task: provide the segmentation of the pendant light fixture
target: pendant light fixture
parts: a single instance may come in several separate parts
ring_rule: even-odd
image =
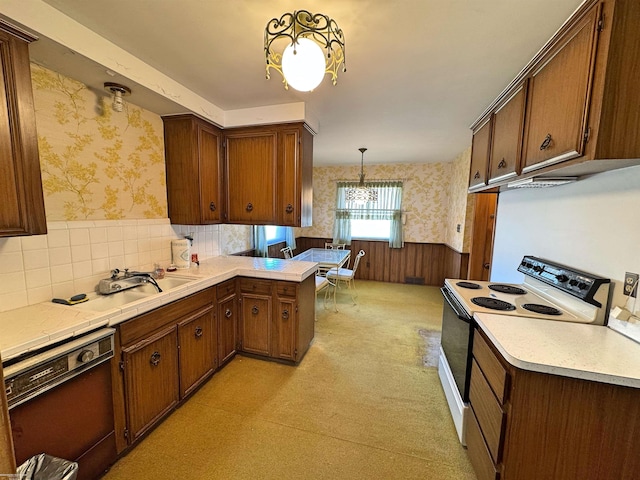
[[[365,175],[363,170],[364,152],[368,149],[366,148],[362,147],[358,149],[361,153],[361,171],[359,175],[359,182],[356,187],[348,188],[346,191],[346,201],[358,203],[376,202],[378,199],[378,191],[370,187],[365,184]]]
[[[306,10],[299,10],[292,13],[285,13],[279,18],[274,18],[267,23],[264,36],[264,47],[266,62],[266,78],[270,80],[270,69],[272,68],[282,73],[285,90],[290,86],[295,89],[304,92],[313,90],[321,83],[325,73],[331,73],[333,86],[337,83],[338,70],[342,64],[343,72],[346,72],[344,35],[336,22],[326,15],[320,13],[314,14]]]

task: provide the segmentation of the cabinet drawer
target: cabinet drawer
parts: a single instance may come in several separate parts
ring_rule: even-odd
[[[474,336],[473,349],[473,356],[498,400],[502,405],[505,400],[508,379],[507,372],[477,329]]]
[[[496,463],[500,460],[502,432],[505,416],[500,404],[497,401],[490,387],[474,359],[472,365],[470,388],[469,395],[472,408],[481,430],[487,446],[493,459]]]
[[[271,295],[271,281],[267,280],[260,280],[248,278],[240,278],[240,290],[241,292],[267,295]]]
[[[495,480],[500,479],[500,475],[493,462],[486,446],[478,424],[472,412],[468,419],[466,433],[466,441],[469,458],[474,468],[478,480]]]
[[[213,304],[214,298],[213,289],[209,288],[156,309],[124,322],[120,324],[121,340],[122,345],[126,346],[146,337],[161,328],[170,324],[175,324],[175,319],[186,315],[200,308]]]
[[[235,286],[236,288],[235,278],[224,282],[216,286],[217,299],[222,299],[226,297],[231,294],[235,293]]]
[[[281,297],[296,297],[297,293],[297,284],[292,282],[276,282],[277,295]]]

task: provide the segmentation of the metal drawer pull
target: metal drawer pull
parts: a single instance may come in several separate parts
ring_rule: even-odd
[[[286,208],[286,213],[292,213],[294,209],[293,208],[292,204],[288,204]]]
[[[255,315],[259,313],[259,310],[257,306],[255,304],[252,308],[251,312]]]
[[[285,311],[284,309],[282,313],[282,317],[285,321],[286,320],[289,318],[289,312],[286,308]]]
[[[156,351],[151,355],[150,359],[150,363],[154,366],[156,366],[158,365],[160,361],[161,355],[158,351]]]
[[[479,171],[477,171],[474,176],[474,179],[478,179],[480,178],[480,174]]]
[[[506,163],[504,157],[499,163],[497,167],[499,169],[505,168],[506,167]]]
[[[225,314],[226,318],[230,318],[232,315],[232,311],[230,309],[226,309]]]
[[[209,207],[212,212],[216,211],[216,207],[214,202],[210,202],[210,203]]]
[[[547,134],[544,140],[540,146],[540,150],[544,150],[548,148],[552,140],[551,134]]]
[[[246,211],[249,212],[250,212],[253,210],[253,206],[252,203],[248,203],[246,207]]]
[[[203,329],[199,326],[198,325],[195,329],[195,337],[198,338],[202,336],[203,334]]]

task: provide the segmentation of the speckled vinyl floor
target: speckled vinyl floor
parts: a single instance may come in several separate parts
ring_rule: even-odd
[[[108,480],[177,479],[404,479],[471,480],[475,478],[465,450],[458,442],[438,377],[436,364],[442,305],[442,297],[437,287],[358,281],[358,304],[354,306],[345,290],[338,294],[339,313],[324,309],[321,297],[317,302],[316,338],[303,361],[296,367],[238,356],[218,373],[126,456],[113,466],[104,478]]]

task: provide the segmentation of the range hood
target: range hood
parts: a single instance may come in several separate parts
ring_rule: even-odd
[[[507,183],[507,188],[545,188],[562,185],[574,182],[578,180],[578,177],[532,177]]]

